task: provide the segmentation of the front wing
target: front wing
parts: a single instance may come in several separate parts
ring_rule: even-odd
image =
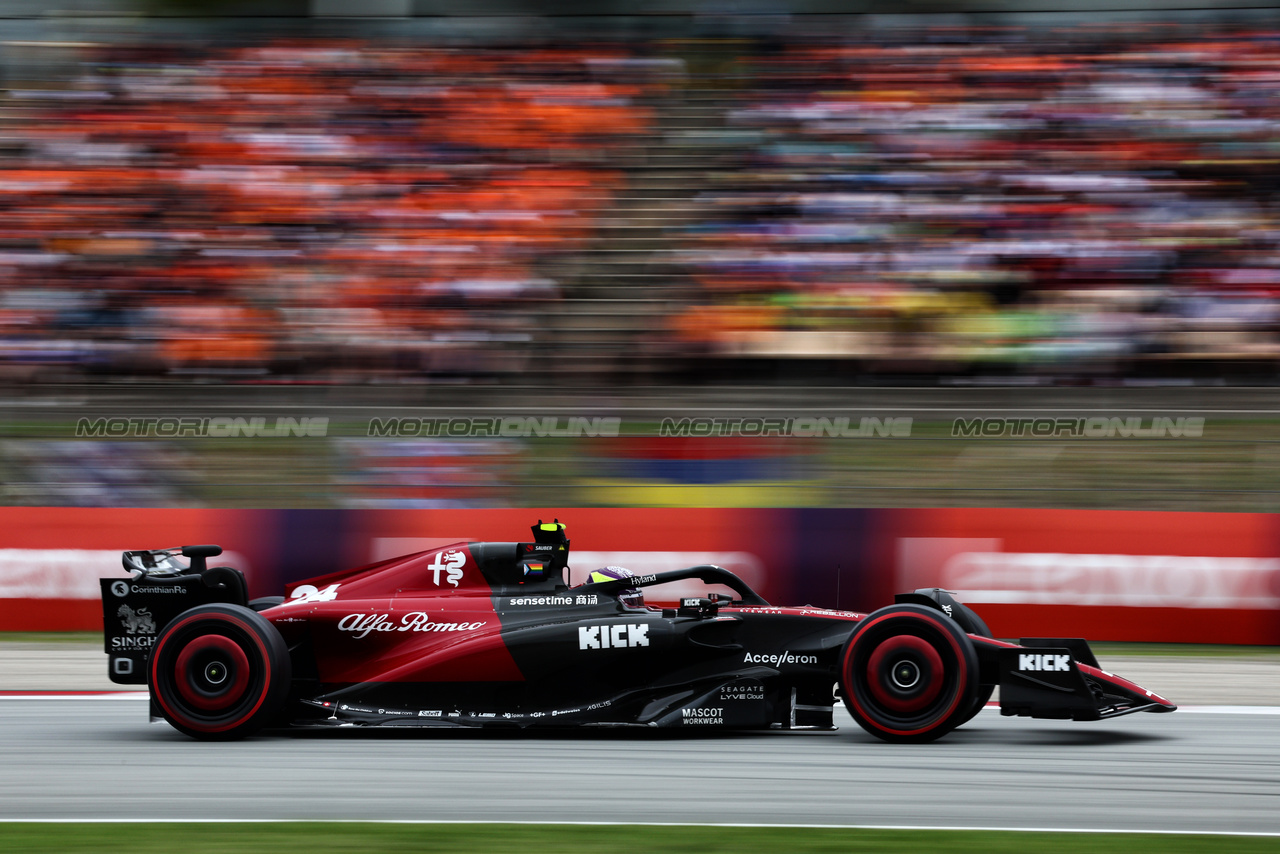
[[[984,676],[983,681],[993,680],[1000,688],[1000,706],[1002,715],[1085,721],[1107,719],[1142,711],[1169,712],[1176,710],[1175,705],[1141,686],[1103,670],[1084,639],[1028,638],[1015,645],[984,638],[974,638]]]

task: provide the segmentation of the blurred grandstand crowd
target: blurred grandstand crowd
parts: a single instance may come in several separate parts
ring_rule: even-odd
[[[518,371],[538,305],[561,295],[555,282],[538,275],[538,263],[580,250],[621,179],[608,154],[617,139],[643,132],[647,115],[629,103],[632,88],[593,80],[592,67],[607,71],[608,54],[573,51],[395,50],[372,45],[328,42],[221,48],[103,48],[65,88],[12,92],[7,161],[0,181],[4,212],[4,360],[8,365],[67,366],[91,373],[362,378],[367,375]]]
[[[854,21],[820,35],[799,25],[771,40],[642,40],[557,46],[391,44],[366,39],[73,46],[74,72],[15,86],[4,95],[0,166],[0,377],[14,382],[151,377],[320,382],[498,380],[621,372],[632,379],[748,375],[762,367],[842,376],[1237,377],[1274,376],[1280,285],[1280,60],[1280,30],[1238,25],[863,29]]]

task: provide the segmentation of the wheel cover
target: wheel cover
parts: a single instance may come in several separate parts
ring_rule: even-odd
[[[243,649],[233,639],[220,635],[206,635],[195,638],[182,649],[175,662],[174,681],[181,697],[193,708],[203,712],[219,712],[242,700],[250,681],[250,667],[248,658]]]
[[[933,646],[922,638],[912,635],[895,635],[880,643],[868,658],[866,668],[867,685],[874,700],[890,711],[911,716],[928,707],[941,693],[945,673],[941,657]]]

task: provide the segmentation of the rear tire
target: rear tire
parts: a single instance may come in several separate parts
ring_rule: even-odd
[[[922,606],[906,604],[882,608],[863,619],[847,642],[840,658],[839,677],[843,699],[853,718],[868,732],[887,742],[929,742],[941,737],[967,718],[978,698],[978,662],[971,640],[961,628],[941,612]]]
[[[149,657],[149,681],[152,701],[171,725],[194,738],[206,740],[227,740],[241,738],[256,732],[281,713],[291,683],[291,665],[287,646],[275,627],[257,612],[239,605],[209,604],[187,610],[170,622],[158,637]]]
[[[996,685],[979,685],[978,695],[972,708],[956,722],[953,728],[957,728],[971,721],[986,705],[993,695]],[[975,634],[987,638],[992,638],[993,636],[989,628],[979,616],[966,606],[961,605],[971,623],[970,634]]]

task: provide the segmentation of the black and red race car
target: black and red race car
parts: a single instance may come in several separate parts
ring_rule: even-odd
[[[1140,711],[1169,712],[1177,707],[1150,691],[1101,669],[1084,639],[1024,639],[1017,645],[993,639],[980,617],[940,589],[897,595],[895,604],[867,614],[810,607],[774,607],[724,568],[709,565],[639,576],[608,578],[570,587],[565,581],[570,545],[561,523],[538,523],[530,543],[460,543],[292,584],[286,595],[251,601],[239,570],[206,566],[218,545],[123,553],[133,579],[101,579],[110,677],[119,684],[149,684],[152,715],[199,739],[241,738],[266,726],[527,727],[619,726],[752,729],[831,729],[837,698],[867,732],[890,742],[930,742],[974,717],[999,685],[1001,714],[1094,721]],[[653,586],[693,580],[733,592],[680,599],[674,607],[645,606],[642,593]]]

